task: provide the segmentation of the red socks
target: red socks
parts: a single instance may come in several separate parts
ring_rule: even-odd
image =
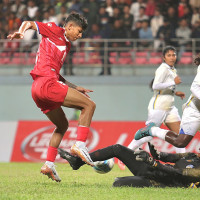
[[[78,125],[77,136],[77,141],[79,141],[86,142],[89,131],[89,127],[79,126]]]
[[[48,147],[47,156],[47,161],[54,162],[56,158],[57,154],[57,148],[50,146]]]

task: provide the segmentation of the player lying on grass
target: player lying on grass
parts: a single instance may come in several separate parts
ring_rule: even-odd
[[[197,74],[192,84],[190,89],[192,93],[188,100],[184,105],[183,108],[184,108],[182,117],[181,121],[179,134],[176,134],[175,132],[163,129],[156,127],[155,123],[151,123],[147,124],[147,126],[137,131],[135,135],[135,140],[139,140],[147,137],[148,136],[158,137],[168,142],[176,147],[186,147],[195,135],[196,133],[200,128],[200,55],[199,55],[194,59],[194,63],[198,66],[197,73]]]
[[[149,147],[152,157],[151,157],[149,153],[143,150],[138,151],[134,151],[126,147],[119,144],[116,144],[90,153],[90,156],[93,161],[101,161],[109,159],[115,157],[122,161],[128,168],[134,176],[122,177],[117,177],[114,182],[112,186],[119,187],[123,186],[142,187],[189,187],[191,186],[196,187],[200,178],[200,159],[198,154],[190,153],[184,153],[174,154],[159,152],[155,149],[153,145],[149,143]],[[78,170],[81,166],[85,164],[79,157],[76,157],[67,152],[62,149],[58,149],[58,152],[62,158],[67,160],[73,169],[74,170]],[[174,163],[172,165],[168,164],[162,164],[159,161]]]

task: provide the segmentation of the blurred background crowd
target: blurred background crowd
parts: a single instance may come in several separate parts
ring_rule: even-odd
[[[87,18],[89,26],[82,38],[91,39],[90,42],[83,42],[82,45],[86,49],[87,47],[99,49],[98,57],[100,54],[100,59],[93,59],[90,64],[103,63],[106,65],[121,62],[108,56],[108,53],[113,51],[124,47],[139,51],[148,50],[160,52],[165,45],[174,45],[179,51],[178,60],[183,57],[183,52],[192,52],[196,54],[200,51],[200,42],[199,38],[200,32],[200,0],[33,0],[0,0],[0,8],[1,12],[0,19],[0,42],[0,52],[36,52],[38,47],[38,42],[41,36],[35,31],[29,31],[29,34],[25,34],[23,44],[18,41],[10,42],[6,39],[8,34],[18,30],[22,22],[28,20],[46,22],[54,22],[59,26],[63,26],[66,17],[73,11],[83,14]],[[78,57],[72,61],[73,57],[70,62],[75,64],[88,63],[86,53],[82,59],[78,53]],[[127,60],[121,58],[123,64],[129,64],[133,63],[129,54]],[[2,62],[5,64],[11,62],[4,59],[4,54],[2,54]],[[34,63],[35,53],[31,58],[31,53],[29,58],[34,60],[28,63]],[[21,63],[21,60],[13,60],[13,63]],[[139,64],[147,63],[143,58]],[[190,55],[188,63],[193,61]],[[72,50],[71,56],[77,50]],[[112,73],[108,67],[108,74]],[[105,39],[109,39],[108,43],[105,42]],[[192,39],[195,39],[195,43],[192,43]],[[74,49],[77,44],[73,44]],[[106,50],[106,46],[111,48]],[[104,42],[98,42],[99,39]],[[157,60],[155,64],[161,61]],[[17,53],[15,56],[20,57]],[[34,38],[36,42],[34,46]],[[32,41],[31,46],[29,41]]]
[[[84,35],[85,38],[119,38],[160,39],[160,41],[155,44],[155,47],[161,45],[162,41],[169,43],[171,38],[198,38],[200,34],[200,0],[33,0],[0,0],[0,7],[1,12],[0,19],[0,38],[5,39],[8,34],[17,30],[23,21],[30,20],[46,22],[54,22],[61,27],[64,23],[64,20],[70,12],[75,11],[83,14],[88,19],[89,27],[87,31]],[[141,42],[140,46],[148,46],[147,42]],[[178,45],[187,45],[185,41],[178,43]],[[32,35],[33,40],[37,35]]]

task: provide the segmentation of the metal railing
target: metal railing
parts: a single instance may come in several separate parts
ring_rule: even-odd
[[[111,68],[131,68],[133,69],[137,67],[158,65],[160,61],[159,58],[163,58],[161,53],[164,46],[168,44],[166,42],[158,40],[125,39],[81,39],[77,41],[72,43],[72,47],[63,67],[63,73],[67,75],[72,74],[74,69],[91,68],[98,68],[102,73],[106,75],[111,73]],[[16,67],[21,68],[29,66],[32,67],[34,64],[34,60],[38,47],[40,40],[31,40],[27,41],[23,40],[16,40],[12,41],[6,40],[0,40],[0,66],[1,68],[6,66],[8,71],[10,67]],[[189,39],[185,40],[181,39],[171,39],[170,42],[172,44],[177,48],[178,54],[178,64],[184,65],[187,67],[191,66],[193,58],[200,50],[200,39]],[[182,58],[187,55],[188,59],[188,62],[181,62]],[[157,64],[155,58],[154,62],[150,62],[153,57],[157,58]],[[145,54],[140,54],[137,52],[142,52]],[[185,52],[189,52],[186,55]]]

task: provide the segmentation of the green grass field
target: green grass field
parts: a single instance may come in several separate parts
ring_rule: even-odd
[[[113,188],[112,184],[116,176],[127,176],[131,175],[128,169],[121,171],[116,164],[112,171],[104,175],[96,173],[91,167],[85,165],[79,171],[73,171],[68,164],[57,164],[57,170],[63,181],[59,183],[55,182],[40,174],[41,163],[0,163],[0,200],[65,200],[114,200],[118,199],[135,200],[149,200],[154,199],[171,200],[175,199],[185,200],[200,199],[200,189],[168,188]]]

